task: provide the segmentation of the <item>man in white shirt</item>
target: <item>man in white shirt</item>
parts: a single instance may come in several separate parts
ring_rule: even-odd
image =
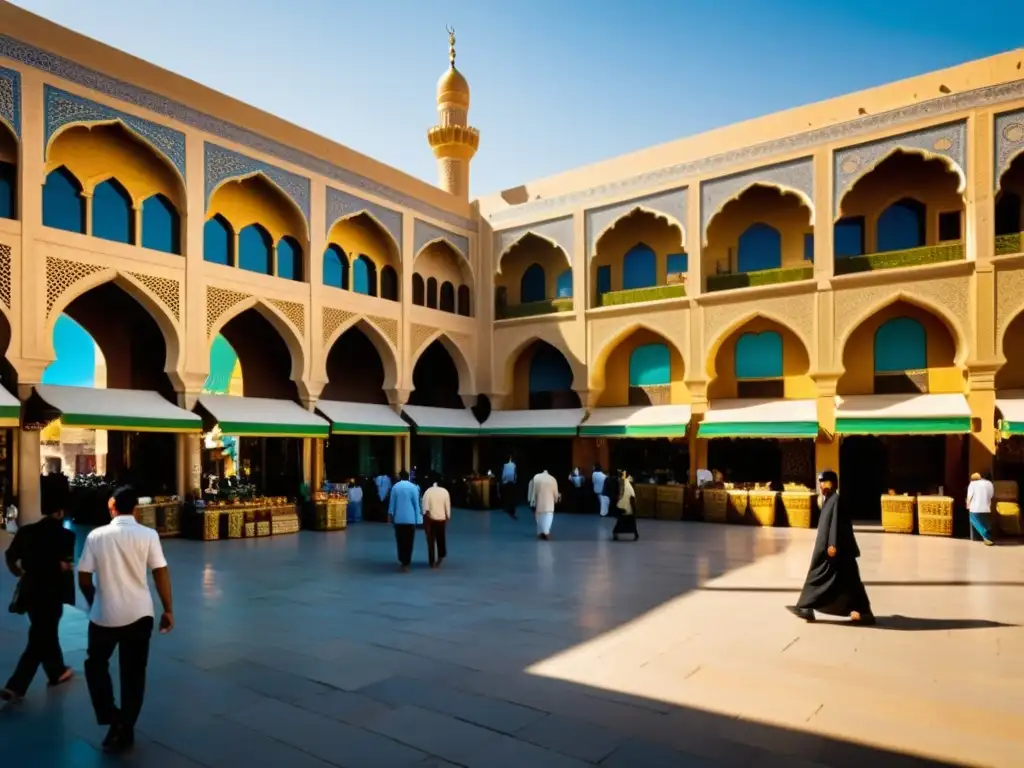
[[[88,536],[79,565],[79,586],[90,608],[85,676],[98,723],[110,727],[102,747],[109,752],[123,752],[134,744],[134,726],[142,707],[150,641],[154,625],[154,605],[147,579],[147,570],[151,570],[163,607],[158,630],[163,634],[171,631],[174,625],[170,576],[158,534],[138,523],[133,515],[139,498],[132,488],[122,487],[115,492],[109,503],[112,519],[110,524],[93,530]],[[119,651],[121,707],[115,705],[109,662],[116,647]],[[94,573],[99,579],[98,586],[93,579]]]
[[[973,473],[967,491],[967,503],[972,530],[972,539],[974,531],[978,533],[986,545],[990,546],[994,543],[991,538],[990,525],[991,504],[994,497],[994,486],[988,474],[982,475]]]
[[[609,513],[610,501],[609,497],[605,495],[604,489],[607,476],[604,472],[600,464],[595,464],[591,477],[592,486],[599,503],[599,511],[601,516],[605,516]]]
[[[449,491],[435,483],[423,494],[421,505],[428,550],[428,560],[431,568],[439,567],[447,556],[446,539],[446,526],[451,517],[451,501]]]
[[[544,470],[532,479],[529,500],[530,506],[534,507],[538,534],[538,539],[549,540],[556,503],[560,497],[557,480]]]

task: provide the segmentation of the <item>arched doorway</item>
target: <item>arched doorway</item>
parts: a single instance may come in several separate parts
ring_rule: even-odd
[[[446,343],[437,338],[419,354],[413,370],[413,390],[409,399],[407,413],[411,414],[416,426],[411,447],[412,464],[419,478],[435,475],[451,480],[465,475],[473,471],[473,442],[465,437],[475,437],[479,426],[471,411],[465,407],[461,395],[460,369]]]
[[[13,501],[17,484],[15,474],[15,431],[20,425],[21,410],[18,392],[18,380],[17,373],[7,358],[7,351],[10,345],[12,329],[6,314],[0,312],[0,348],[3,354],[0,360],[0,498],[6,510]]]

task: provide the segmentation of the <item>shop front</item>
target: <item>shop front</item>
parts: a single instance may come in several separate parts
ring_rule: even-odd
[[[401,413],[413,428],[410,444],[409,465],[420,483],[435,480],[449,489],[454,504],[474,508],[489,508],[491,483],[485,475],[479,475],[477,439],[480,435],[480,423],[470,409],[414,405],[406,405]]]
[[[15,479],[14,475],[15,471],[13,458],[16,450],[14,442],[20,422],[21,410],[21,403],[17,398],[0,385],[0,500],[3,510],[7,510],[14,500]],[[0,522],[4,516],[0,514]]]
[[[1019,489],[1024,482],[1024,390],[1004,390],[998,392],[996,401],[998,433],[994,472],[996,490],[994,527],[1003,535],[1022,536],[1021,515],[1019,501]]]

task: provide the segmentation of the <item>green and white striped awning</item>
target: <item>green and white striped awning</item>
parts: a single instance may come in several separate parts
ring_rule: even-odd
[[[5,388],[0,385],[0,427],[5,428],[18,427],[20,423],[21,404],[18,398],[13,395]]]
[[[971,411],[966,399],[962,394],[885,394],[881,395],[854,395],[837,397],[836,420],[836,433],[842,435],[923,435],[962,434],[971,432]]]
[[[580,436],[609,438],[616,437],[682,437],[686,435],[692,412],[690,405],[649,405],[647,406],[634,406],[595,408],[579,429]]]
[[[360,403],[340,401],[320,400],[317,404],[317,411],[331,422],[331,434],[368,435],[403,435],[409,433],[409,426],[389,405]]]
[[[425,436],[480,436],[480,425],[473,413],[467,408],[444,408],[408,405],[403,408],[403,414],[409,418],[416,428],[418,434]]]
[[[242,397],[226,395],[204,395],[199,396],[197,408],[217,424],[224,435],[243,437],[273,437],[326,438],[330,431],[330,425],[327,421],[290,400]]]
[[[1017,435],[1024,435],[1024,390],[1005,390],[997,392],[996,403],[999,419],[999,427],[1002,437],[1009,437]]]
[[[199,416],[181,408],[154,391],[110,389],[41,384],[34,387],[36,402],[30,403],[29,410],[33,411],[38,408],[46,419],[59,418],[63,426],[84,429],[148,432],[201,432],[202,422]]]
[[[734,399],[712,402],[698,429],[698,436],[702,438],[816,438],[819,428],[816,400],[760,399]]]
[[[585,414],[585,410],[581,408],[574,409],[514,410],[493,411],[480,427],[480,433],[484,435],[501,436],[576,436],[578,428]]]

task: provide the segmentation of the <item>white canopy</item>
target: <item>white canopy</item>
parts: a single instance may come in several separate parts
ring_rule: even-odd
[[[15,427],[19,426],[20,420],[21,404],[18,398],[13,395],[4,387],[0,385],[0,427]]]
[[[1003,435],[1008,437],[1014,435],[1024,434],[1024,390],[1018,389],[1016,390],[1005,390],[997,392],[996,407],[1000,416],[999,426]]]
[[[910,393],[906,394],[857,395],[836,397],[836,434],[950,434],[967,433],[971,431],[971,410],[963,394],[930,394]]]
[[[200,432],[203,426],[200,417],[181,408],[154,391],[142,390],[100,389],[85,387],[40,384],[34,387],[35,393],[42,403],[57,414],[63,425],[81,428],[142,432],[153,431]]]
[[[692,413],[690,405],[648,405],[646,406],[633,406],[598,408],[593,409],[588,419],[580,427],[580,436],[597,437],[680,437],[686,434]]]
[[[482,433],[492,435],[551,436],[575,436],[578,428],[585,414],[585,410],[581,408],[568,409],[528,410],[514,410],[492,411],[489,417],[480,427]]]
[[[411,419],[417,428],[418,433],[422,435],[449,436],[463,436],[480,434],[480,424],[470,410],[465,408],[444,408],[408,405],[403,408],[403,413]]]
[[[306,410],[293,401],[267,398],[255,398],[204,394],[199,397],[198,406],[205,410],[217,423],[223,433],[228,435],[250,437],[327,437],[331,427],[324,419]]]
[[[698,436],[706,438],[724,437],[779,438],[813,438],[817,436],[818,428],[817,401],[812,399],[800,400],[779,399],[751,399],[723,400],[712,402],[699,428]]]
[[[408,433],[408,424],[389,406],[381,404],[371,404],[339,401],[321,400],[317,404],[317,411],[331,422],[331,431],[335,434],[395,435]]]

